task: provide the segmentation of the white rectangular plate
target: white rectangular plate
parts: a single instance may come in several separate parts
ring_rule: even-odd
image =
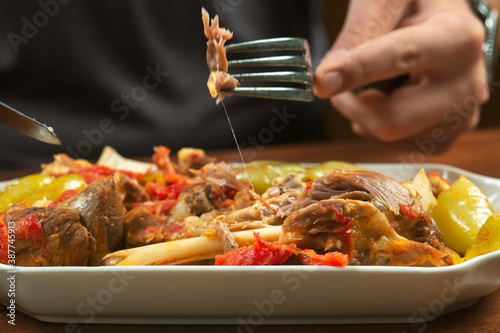
[[[8,277],[15,274],[15,309],[43,321],[82,323],[110,323],[237,324],[244,332],[263,324],[373,323],[414,322],[429,320],[446,313],[475,304],[482,297],[494,291],[500,284],[500,252],[495,252],[455,266],[435,268],[395,267],[358,267],[268,266],[236,267],[192,266],[101,267],[15,267],[16,273],[10,273],[10,266],[0,265],[0,301],[5,304],[10,303]],[[500,180],[475,174],[449,166],[436,164],[407,165],[397,164],[359,164],[365,168],[383,173],[400,180],[409,179],[422,167],[428,172],[439,171],[452,182],[464,174],[483,190],[496,208],[500,207]]]

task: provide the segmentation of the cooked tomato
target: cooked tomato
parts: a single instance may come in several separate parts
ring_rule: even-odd
[[[112,175],[117,172],[120,172],[127,175],[129,177],[138,181],[142,179],[143,175],[141,174],[128,171],[118,170],[112,169],[108,167],[99,165],[92,165],[91,167],[81,170],[77,172],[83,178],[87,184],[90,184],[96,180],[102,177],[106,177]]]
[[[66,190],[68,191],[63,192],[61,196],[49,204],[48,208],[52,208],[56,207],[59,203],[63,202],[73,197],[81,191],[75,190]]]
[[[179,196],[182,191],[186,186],[184,183],[175,183],[168,186],[164,186],[158,183],[148,182],[144,187],[146,191],[152,200],[162,200],[169,199],[176,200]]]
[[[297,255],[302,263],[306,265],[346,266],[348,263],[348,256],[338,252],[333,252],[321,255],[310,249],[306,250],[301,250],[294,244],[287,244],[279,242],[264,242],[258,232],[254,232],[254,236],[256,240],[253,246],[243,247],[231,252],[216,256],[215,261],[215,265],[231,265],[235,266],[254,265],[273,265],[283,263],[293,255]]]
[[[44,245],[44,232],[41,224],[35,214],[31,214],[27,216],[18,220],[16,223],[15,229],[16,241],[24,241],[29,243],[35,247],[40,247]]]

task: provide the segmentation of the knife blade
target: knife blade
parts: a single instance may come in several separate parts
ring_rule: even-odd
[[[62,145],[60,140],[52,128],[31,118],[9,106],[1,102],[0,103],[0,122],[24,134],[40,141],[55,145]]]

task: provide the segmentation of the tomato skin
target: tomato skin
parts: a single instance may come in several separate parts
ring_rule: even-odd
[[[169,199],[176,200],[180,194],[187,186],[183,183],[175,183],[171,185],[167,186],[163,186],[162,184],[152,182],[148,182],[144,187],[146,191],[150,197],[152,201]]]
[[[288,245],[282,244],[283,246],[278,247],[273,245],[273,243],[269,243],[262,240],[261,236],[256,231],[254,234],[256,241],[254,245],[249,247],[243,247],[231,252],[229,252],[223,255],[216,256],[215,261],[215,265],[245,266],[246,265],[273,265],[283,263],[293,254],[293,250],[297,248],[295,244]]]
[[[90,184],[96,180],[100,178],[109,176],[114,174],[118,172],[122,173],[135,180],[140,181],[143,177],[143,175],[135,172],[119,170],[112,169],[108,167],[100,165],[92,165],[91,167],[75,172],[78,174],[84,179],[87,184]]]
[[[256,240],[253,246],[237,248],[237,250],[220,255],[215,257],[215,265],[245,266],[246,265],[270,265],[281,264],[285,262],[294,254],[298,256],[300,261],[306,265],[346,266],[348,264],[349,256],[338,252],[331,252],[324,255],[317,254],[313,249],[300,250],[295,244],[286,244],[279,242],[268,242],[264,241],[258,232],[254,232],[254,236]]]
[[[41,248],[45,243],[44,236],[44,232],[41,224],[35,214],[31,214],[27,216],[18,220],[16,223],[15,229],[16,241],[24,241],[35,247]]]
[[[424,222],[425,220],[425,213],[422,208],[420,204],[415,203],[411,206],[406,206],[408,205],[402,204],[400,205],[400,209],[403,215],[408,218],[414,220],[418,217],[418,221],[420,222]]]
[[[168,183],[173,183],[182,182],[185,177],[181,175],[176,172],[174,164],[170,161],[170,154],[171,150],[163,146],[154,147],[154,154],[152,160],[154,164],[158,167],[158,169],[163,175],[164,180]]]
[[[61,196],[49,204],[48,208],[53,208],[57,206],[59,204],[73,197],[79,193],[81,191],[77,190],[66,190],[68,191],[64,191]]]
[[[347,265],[349,260],[347,256],[339,252],[329,252],[323,255],[319,255],[313,250],[303,250],[299,257],[300,261],[305,265],[326,266],[338,266],[342,267]]]

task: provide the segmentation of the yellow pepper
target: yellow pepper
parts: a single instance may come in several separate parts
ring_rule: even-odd
[[[476,238],[475,242],[468,248],[464,257],[462,260],[465,261],[473,258],[493,251],[500,250],[500,214],[497,213],[490,216],[483,225],[479,231]]]
[[[26,198],[31,195],[41,190],[45,186],[53,181],[53,177],[35,174],[23,177],[17,182],[7,187],[4,191],[0,192],[0,212],[4,212],[8,210],[10,206],[18,203]]]
[[[484,193],[465,176],[461,176],[457,181],[439,195],[437,205],[433,210],[431,214],[442,233],[444,243],[449,247],[459,253],[463,255],[475,240],[481,227],[484,223],[493,213],[493,208]]]
[[[27,206],[32,206],[36,202],[40,200],[44,200],[51,201],[55,200],[61,196],[65,191],[70,190],[81,190],[85,189],[87,185],[81,176],[76,174],[70,174],[58,178],[43,188],[38,192],[32,195],[25,199],[22,203]]]

